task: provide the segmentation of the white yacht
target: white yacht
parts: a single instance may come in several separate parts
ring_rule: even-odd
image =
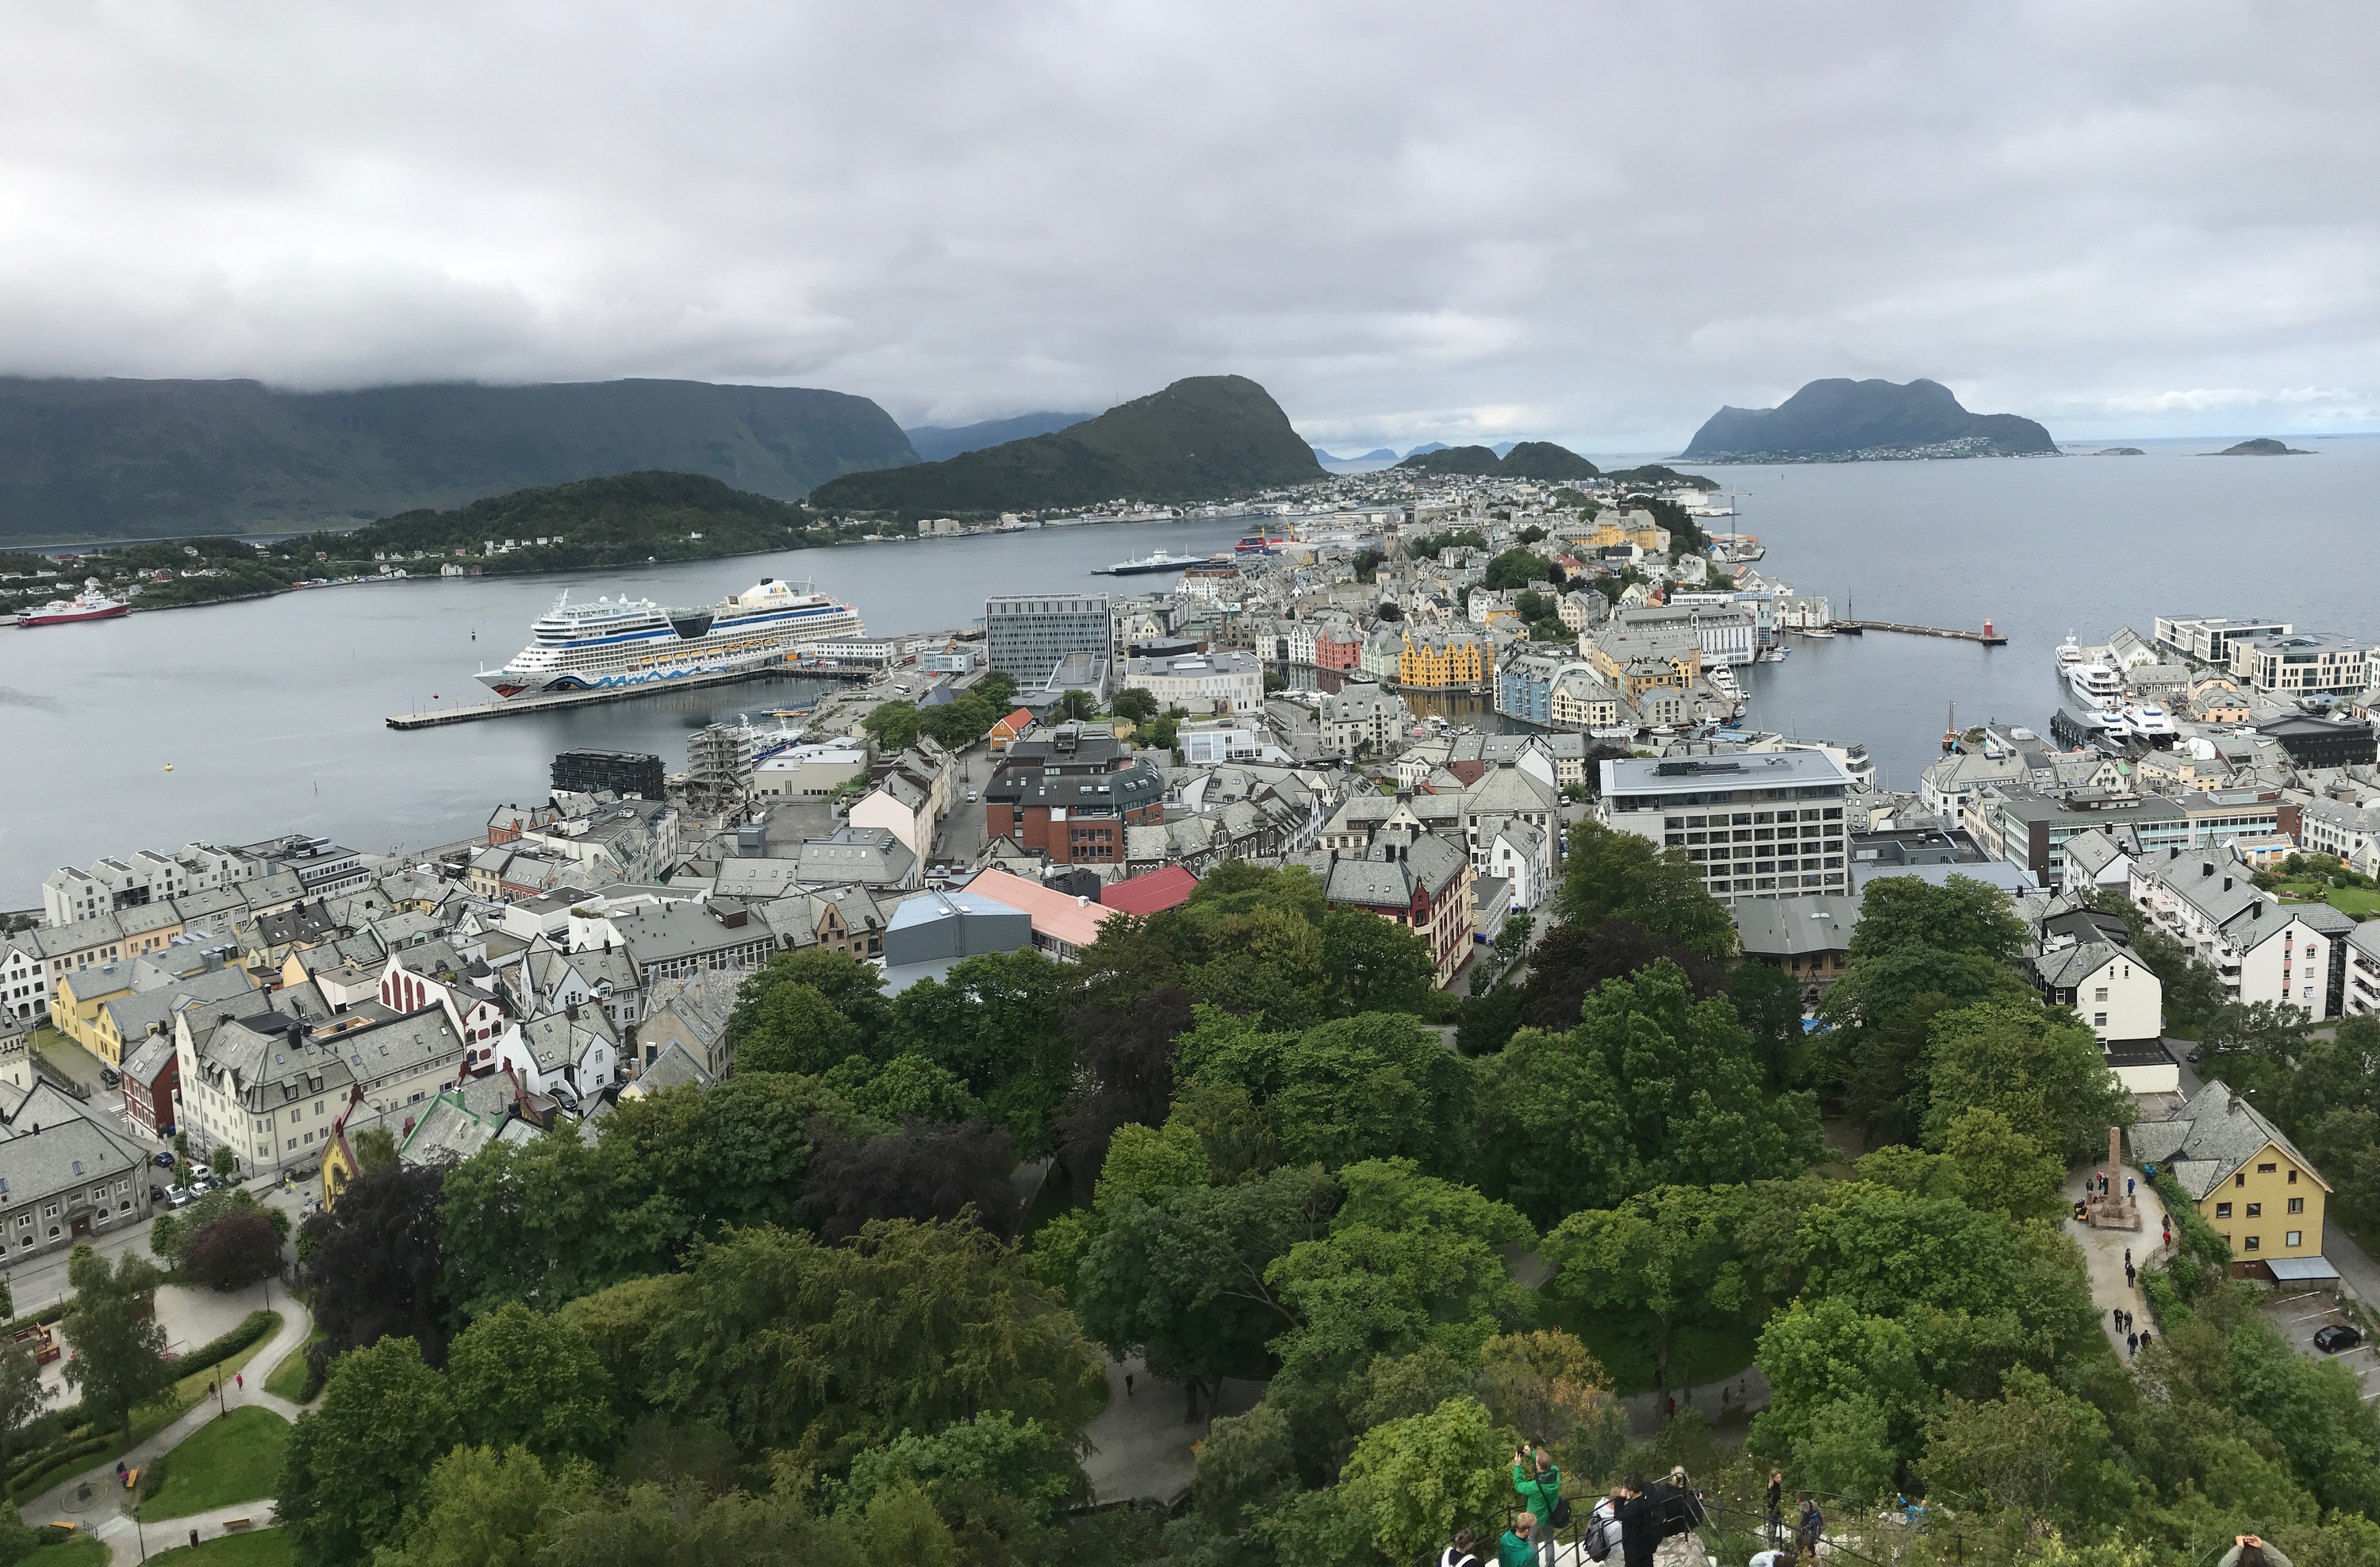
[[[2056,650],[2057,666],[2061,677],[2065,676],[2072,667],[2087,661],[2085,651],[2079,644],[2073,633],[2070,631],[2066,638]]]
[[[2164,747],[2173,746],[2179,737],[2178,726],[2169,712],[2159,704],[2149,702],[2124,705],[2120,713],[2125,727],[2131,737],[2155,747]]]
[[[2076,697],[2086,705],[2095,709],[2111,711],[2121,706],[2124,689],[2122,676],[2109,664],[2093,662],[2081,662],[2069,666],[2065,673],[2068,685]]]

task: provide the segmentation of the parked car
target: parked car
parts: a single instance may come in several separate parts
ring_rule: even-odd
[[[103,1066],[100,1072],[101,1079],[105,1086],[111,1088],[120,1087],[122,1081],[120,1074],[112,1067]]]
[[[153,1183],[150,1185],[149,1192],[152,1202],[164,1202],[167,1197],[167,1193],[164,1187]]]
[[[2315,1347],[2326,1354],[2336,1354],[2357,1347],[2363,1342],[2363,1336],[2358,1329],[2345,1324],[2330,1324],[2319,1330],[2313,1336],[2313,1342]]]
[[[171,1169],[175,1162],[175,1156],[170,1150],[160,1150],[152,1156],[152,1161],[159,1168]]]
[[[164,1199],[165,1204],[169,1209],[176,1209],[185,1207],[195,1201],[199,1194],[195,1188],[179,1188],[168,1194]]]

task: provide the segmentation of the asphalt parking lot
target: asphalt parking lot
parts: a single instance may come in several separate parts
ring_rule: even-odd
[[[2380,1355],[2369,1341],[2355,1349],[2329,1355],[2313,1346],[2313,1335],[2325,1325],[2348,1321],[2328,1295],[2316,1292],[2279,1292],[2262,1307],[2269,1320],[2298,1351],[2318,1360],[2337,1360],[2360,1378],[2366,1401],[2380,1397]]]

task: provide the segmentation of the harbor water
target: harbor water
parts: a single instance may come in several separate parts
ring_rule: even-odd
[[[1098,569],[1163,550],[1197,554],[1229,547],[1246,522],[1124,524],[832,549],[549,578],[448,578],[335,589],[42,631],[0,628],[0,748],[9,780],[0,820],[0,908],[30,906],[50,869],[105,854],[310,831],[371,851],[434,846],[476,833],[492,805],[542,796],[552,753],[577,746],[651,751],[682,767],[689,730],[805,697],[798,683],[757,683],[409,733],[387,730],[385,715],[485,698],[472,674],[508,659],[556,592],[632,594],[673,604],[704,604],[765,577],[808,577],[859,609],[872,636],[969,626],[992,592],[1161,590],[1171,577],[1106,578]],[[2127,623],[2145,636],[2157,613],[2275,614],[2313,628],[2380,636],[2374,523],[2380,489],[2380,438],[2298,439],[2314,456],[2209,458],[2227,440],[2145,443],[2146,456],[1754,467],[1711,469],[1739,497],[1740,525],[1767,547],[1761,568],[1865,619],[1977,627],[1990,617],[2006,648],[1879,634],[1825,642],[1790,638],[1788,661],[1745,672],[1751,724],[1868,745],[1886,786],[1907,789],[1936,753],[1949,703],[1962,725],[1992,719],[2045,729],[2065,694],[2053,671],[2055,645],[2070,630],[2092,642]],[[1495,717],[1457,701],[1427,709],[1491,728]]]

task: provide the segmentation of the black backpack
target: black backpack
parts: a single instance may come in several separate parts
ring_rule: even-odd
[[[1707,1521],[1700,1498],[1694,1490],[1664,1482],[1647,1485],[1645,1495],[1656,1502],[1654,1512],[1657,1540],[1673,1537],[1706,1525]]]
[[[1567,1528],[1571,1524],[1572,1512],[1570,1500],[1566,1497],[1559,1497],[1550,1512],[1548,1522],[1554,1529]]]

